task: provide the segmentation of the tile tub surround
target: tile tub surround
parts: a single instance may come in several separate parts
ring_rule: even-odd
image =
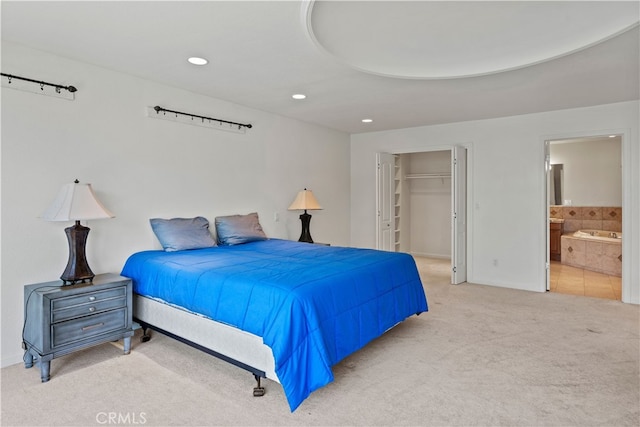
[[[549,209],[550,218],[564,219],[564,233],[571,233],[583,229],[598,230],[622,232],[622,207],[572,206],[551,205]]]
[[[621,277],[622,267],[622,247],[621,242],[610,242],[586,239],[575,237],[571,233],[561,236],[561,263],[568,265],[613,276]]]

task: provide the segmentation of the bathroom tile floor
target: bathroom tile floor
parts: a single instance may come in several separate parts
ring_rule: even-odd
[[[557,261],[551,261],[550,282],[550,291],[560,293],[618,300],[621,300],[621,278],[561,264]],[[424,284],[428,285],[433,283],[444,284],[450,283],[450,260],[444,259],[436,259],[416,256],[415,259]]]
[[[612,276],[566,265],[564,265],[557,261],[551,261],[550,278],[550,291],[566,294],[578,295],[616,300],[621,300],[621,277]]]

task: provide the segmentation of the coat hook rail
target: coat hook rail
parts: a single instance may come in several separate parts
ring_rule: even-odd
[[[56,92],[60,93],[60,89],[64,89],[72,93],[76,92],[77,88],[71,85],[67,86],[41,81],[19,76],[4,73],[0,73],[1,76],[6,77],[10,84],[12,79],[16,79],[38,84],[42,87],[45,86],[50,86],[55,88]]]
[[[163,112],[167,112],[177,114],[194,118],[198,118],[203,120],[207,120],[211,121],[212,120],[216,122],[223,123],[231,125],[238,126],[238,128],[244,127],[249,129],[252,128],[252,124],[245,124],[218,119],[187,113],[166,109],[160,106],[156,106],[152,108],[158,113]]]

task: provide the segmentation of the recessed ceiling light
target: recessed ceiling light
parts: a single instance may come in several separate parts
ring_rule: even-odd
[[[374,121],[371,119],[362,119],[362,122],[365,123],[370,123]]]
[[[291,96],[293,97],[291,98],[299,100],[307,98],[306,97],[306,95],[302,94],[295,94]]]
[[[190,57],[189,59],[188,57],[188,62],[194,65],[206,65],[208,62],[208,60],[204,58],[198,57]]]
[[[614,138],[617,136],[615,135],[609,135],[609,138]]]

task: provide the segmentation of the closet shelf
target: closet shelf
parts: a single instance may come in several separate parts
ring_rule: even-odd
[[[439,179],[450,178],[452,174],[448,173],[422,173],[418,174],[407,174],[404,179]]]

